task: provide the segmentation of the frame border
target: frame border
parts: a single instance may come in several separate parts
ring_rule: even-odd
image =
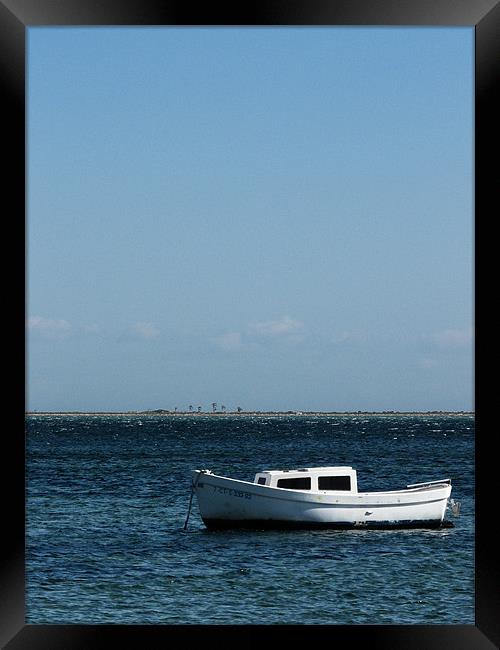
[[[5,148],[9,165],[5,171],[4,196],[15,211],[14,224],[20,259],[25,259],[26,226],[25,173],[25,139],[26,29],[37,26],[179,26],[183,25],[314,26],[469,26],[475,29],[475,233],[477,239],[477,226],[498,214],[498,195],[493,195],[499,172],[491,163],[498,151],[499,137],[496,123],[500,114],[500,102],[495,92],[500,76],[500,2],[495,0],[328,0],[288,3],[284,0],[273,0],[255,7],[205,6],[199,8],[177,2],[161,2],[157,0],[80,0],[0,0],[0,74],[5,122],[9,126]],[[318,626],[296,625],[279,626],[99,625],[25,625],[25,450],[24,446],[25,374],[17,379],[16,369],[26,366],[24,334],[20,347],[23,366],[18,362],[9,386],[14,387],[13,429],[4,438],[5,454],[14,470],[10,475],[2,472],[3,492],[8,509],[4,516],[10,535],[5,536],[0,571],[0,645],[11,650],[45,648],[59,650],[106,647],[115,643],[136,646],[161,647],[179,632],[184,640],[241,642],[243,635],[247,643],[254,645],[278,631],[280,638],[316,634]],[[494,440],[484,428],[480,407],[476,430],[476,625],[355,626],[333,625],[321,626],[320,630],[337,640],[352,644],[368,642],[372,648],[417,650],[452,647],[456,650],[489,650],[500,646],[500,591],[498,583],[498,554],[490,547],[489,522],[495,511],[490,477],[495,476]],[[15,289],[9,295],[9,304],[24,319],[19,331],[24,332],[26,275],[24,265],[20,272],[23,294]],[[486,403],[494,402],[486,387],[475,394]],[[476,292],[484,265],[475,260]],[[450,572],[454,562],[450,557]]]

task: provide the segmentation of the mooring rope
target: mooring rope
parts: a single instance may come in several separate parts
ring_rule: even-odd
[[[184,525],[183,529],[184,531],[188,528],[187,527],[190,515],[195,488],[198,483],[200,477],[203,472],[203,470],[201,470],[194,481],[191,481],[191,491],[189,503],[187,516]]]

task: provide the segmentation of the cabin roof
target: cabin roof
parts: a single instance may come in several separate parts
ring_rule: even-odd
[[[298,472],[317,473],[322,473],[326,472],[351,470],[354,469],[350,466],[328,466],[324,467],[302,468],[293,469],[281,470],[263,470],[257,473],[261,474],[276,475],[292,473]]]

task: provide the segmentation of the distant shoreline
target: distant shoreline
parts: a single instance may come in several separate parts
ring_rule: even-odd
[[[333,411],[329,412],[323,411],[229,411],[222,412],[218,411],[171,411],[159,409],[155,410],[135,411],[63,411],[59,412],[41,411],[27,411],[26,416],[144,416],[183,416],[204,417],[208,416],[231,417],[254,417],[259,416],[263,417],[276,416],[390,416],[474,416],[476,411]]]

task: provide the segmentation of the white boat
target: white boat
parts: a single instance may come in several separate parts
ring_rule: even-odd
[[[351,466],[303,468],[292,470],[269,470],[258,472],[252,482],[219,476],[206,469],[192,471],[192,495],[196,495],[202,520],[208,528],[313,528],[318,527],[351,528],[377,527],[382,528],[434,528],[453,525],[443,521],[447,506],[452,505],[454,514],[458,514],[459,504],[450,499],[452,487],[451,479],[447,479],[407,485],[405,489],[371,492],[358,492],[357,473]]]

